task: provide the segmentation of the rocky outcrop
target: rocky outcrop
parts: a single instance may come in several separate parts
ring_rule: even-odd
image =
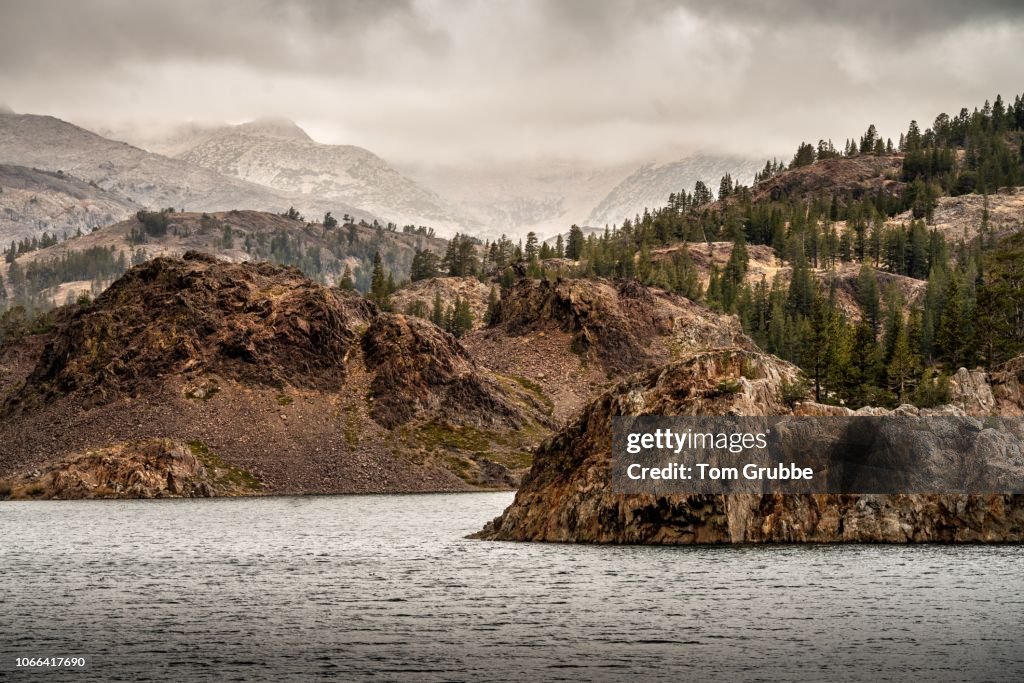
[[[615,281],[583,279],[532,280],[522,278],[503,298],[498,307],[496,325],[509,335],[520,335],[536,330],[554,327],[572,335],[573,350],[602,364],[610,374],[620,374],[639,370],[667,357],[673,333],[686,336],[687,344],[715,346],[727,343],[749,345],[738,325],[688,301],[642,285],[633,280]]]
[[[1024,416],[1024,356],[1018,356],[987,373],[981,369],[969,370],[961,367],[951,378],[952,403],[969,415],[980,416],[995,414],[1007,416]]]
[[[188,445],[167,440],[151,440],[113,446],[70,456],[56,463],[6,482],[0,481],[0,498],[23,499],[153,498],[252,495],[260,492],[262,484],[248,473],[238,468],[227,466],[199,443]]]
[[[623,381],[591,403],[577,420],[538,449],[533,466],[511,506],[476,537],[499,540],[613,543],[694,544],[821,542],[1024,542],[1024,496],[994,495],[665,495],[615,495],[610,487],[611,418],[616,415],[788,415],[783,398],[785,383],[796,377],[796,369],[771,356],[739,348],[703,352]],[[836,414],[808,407],[803,414]]]
[[[989,376],[993,396],[995,400],[995,407],[999,414],[1005,415],[1024,416],[1024,356],[1019,356],[996,368]]]
[[[753,194],[755,201],[770,200],[774,201],[786,198],[810,199],[822,192],[830,194],[842,203],[882,191],[898,195],[902,193],[905,184],[897,179],[903,163],[902,157],[897,155],[876,155],[870,154],[822,160],[805,166],[793,168],[755,185]]]
[[[443,311],[451,309],[460,298],[467,302],[473,315],[473,329],[480,329],[486,326],[488,302],[492,286],[484,283],[474,277],[436,277],[413,282],[394,293],[391,298],[392,310],[409,314],[419,307],[422,318],[431,312],[436,301],[439,297]]]
[[[428,321],[409,316],[383,314],[377,316],[363,337],[362,344],[367,368],[375,374],[370,388],[374,402],[370,414],[385,427],[395,427],[407,422],[420,412],[457,414],[461,423],[487,427],[521,429],[525,420],[524,412],[495,382],[479,372],[467,353],[455,339]],[[528,394],[522,393],[523,400],[532,401]]]
[[[307,388],[337,389],[345,379],[348,356],[358,342],[355,326],[376,313],[359,297],[324,288],[308,280],[299,271],[267,265],[228,264],[192,251],[183,260],[157,259],[133,269],[60,328],[48,344],[24,388],[7,402],[11,408],[33,400],[81,391],[100,401],[143,389],[146,381],[172,374],[196,375],[213,372],[224,378],[271,386],[290,385]]]
[[[514,486],[530,461],[529,451],[551,430],[549,407],[522,384],[479,367],[455,338],[423,319],[383,313],[356,293],[323,287],[295,270],[266,264],[228,263],[192,252],[183,259],[159,258],[132,269],[91,304],[59,309],[51,329],[1,349],[0,362],[10,361],[10,371],[0,373],[3,418],[0,422],[0,477],[18,478],[82,452],[156,438],[206,444],[226,462],[254,473],[272,493],[445,491]]]

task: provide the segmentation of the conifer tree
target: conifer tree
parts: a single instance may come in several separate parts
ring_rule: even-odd
[[[435,293],[433,304],[430,315],[430,320],[439,327],[445,327],[445,312],[443,303],[440,292],[438,289]]]

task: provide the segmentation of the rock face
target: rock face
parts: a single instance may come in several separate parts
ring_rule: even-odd
[[[260,491],[263,485],[246,472],[225,465],[205,449],[165,440],[152,440],[136,443],[122,444],[71,456],[40,471],[21,476],[12,481],[0,483],[0,498],[23,499],[153,498],[176,497],[202,497],[236,495],[251,495]]]
[[[1019,356],[997,367],[992,372],[987,373],[980,369],[968,370],[962,367],[951,377],[952,403],[969,415],[980,416],[995,414],[1006,416],[1024,416],[1024,356]]]
[[[519,281],[499,304],[496,324],[510,335],[522,334],[547,326],[553,326],[573,335],[573,349],[578,353],[600,363],[612,374],[638,370],[670,355],[673,331],[689,333],[691,342],[710,345],[726,345],[740,341],[749,344],[738,327],[680,297],[675,297],[642,285],[632,280],[616,282],[586,279],[549,281],[524,279]],[[691,323],[706,322],[699,331]],[[662,344],[651,343],[661,337]],[[698,310],[698,315],[686,315]]]
[[[742,349],[725,349],[701,353],[625,380],[592,402],[575,422],[540,447],[531,470],[510,507],[476,536],[498,540],[651,544],[833,542],[1018,542],[1024,540],[1024,496],[854,495],[614,495],[610,489],[611,418],[615,415],[782,415],[790,413],[781,396],[784,383],[796,377],[796,368],[765,354]]]
[[[0,395],[6,395],[0,427],[0,478],[20,477],[86,451],[155,438],[198,444],[264,482],[268,492],[367,492],[464,490],[476,487],[513,487],[529,462],[529,452],[553,426],[544,403],[516,382],[477,366],[455,338],[426,321],[382,312],[358,295],[313,283],[296,270],[267,264],[227,263],[195,252],[182,259],[159,258],[132,269],[88,306],[59,309],[53,329],[4,348],[0,360],[11,359],[11,372],[1,374]]]
[[[366,366],[376,374],[370,386],[374,401],[371,413],[376,420],[387,427],[394,427],[407,422],[419,412],[428,411],[438,414],[449,412],[459,415],[460,422],[477,426],[520,429],[524,422],[522,411],[494,381],[479,372],[467,353],[451,335],[445,333],[431,323],[414,317],[384,314],[375,317],[362,342]]]

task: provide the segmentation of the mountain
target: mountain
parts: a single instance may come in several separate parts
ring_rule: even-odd
[[[293,206],[317,218],[329,210],[340,216],[345,213],[373,221],[374,215],[338,200],[328,200],[308,195],[292,197],[267,187],[221,174],[188,162],[151,153],[125,143],[111,140],[54,117],[0,113],[0,162],[70,174],[103,190],[152,209],[171,207],[200,211],[220,211],[240,208],[281,212]]]
[[[650,163],[642,165],[608,192],[592,209],[584,221],[588,225],[600,226],[621,224],[625,218],[632,219],[646,209],[653,209],[665,205],[670,194],[684,189],[688,192],[692,192],[696,182],[701,180],[716,194],[721,178],[726,174],[730,174],[734,182],[750,185],[755,174],[764,164],[747,158],[707,155],[697,155],[685,159],[664,163]]]
[[[478,366],[456,339],[425,320],[382,312],[358,294],[318,285],[294,269],[262,263],[228,263],[192,251],[180,259],[161,257],[131,269],[92,303],[59,308],[49,329],[0,345],[2,413],[0,424],[0,477],[14,481],[30,497],[80,497],[87,481],[103,481],[109,496],[149,496],[176,494],[163,483],[180,475],[190,478],[187,495],[202,494],[198,466],[178,446],[186,443],[194,455],[253,487],[247,493],[365,492],[462,490],[514,486],[533,448],[552,426],[542,402],[518,383]],[[125,478],[151,483],[156,488],[117,490]],[[85,455],[104,448],[109,458],[88,460]],[[171,440],[172,445],[152,446],[158,439]]]
[[[287,196],[336,200],[347,205],[360,207],[399,225],[427,225],[446,232],[465,231],[474,227],[471,221],[460,215],[438,195],[400,173],[372,152],[355,146],[322,144],[314,141],[297,125],[286,119],[266,119],[224,128],[198,138],[197,144],[178,154],[179,159],[222,175],[237,178],[271,188]]]
[[[160,256],[180,256],[190,251],[199,251],[235,262],[266,261],[298,267],[309,276],[330,284],[338,283],[347,267],[351,269],[354,285],[364,291],[369,289],[374,256],[379,251],[384,266],[400,281],[408,276],[415,250],[423,248],[442,255],[447,243],[441,239],[374,228],[352,223],[332,228],[271,213],[235,210],[213,213],[175,212],[149,212],[96,230],[42,249],[23,254],[17,258],[18,282],[11,277],[11,265],[0,263],[0,270],[15,301],[24,302],[43,300],[57,304],[76,299],[80,294],[96,294],[131,265]]]
[[[97,184],[87,182],[63,172],[52,172],[0,163],[0,244],[5,248],[10,242],[41,237],[45,233],[61,238],[74,235],[79,231],[88,232],[99,227],[123,220],[140,209],[140,205],[117,194],[103,190]]]

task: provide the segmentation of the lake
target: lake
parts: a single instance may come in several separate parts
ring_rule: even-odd
[[[512,501],[511,493],[463,494],[133,501],[0,503],[0,679],[11,675],[14,657],[84,656],[87,668],[70,672],[16,670],[12,680],[247,680],[488,681],[671,680],[699,678],[714,680],[1024,680],[1024,546],[849,546],[682,548],[511,544],[465,540]]]

